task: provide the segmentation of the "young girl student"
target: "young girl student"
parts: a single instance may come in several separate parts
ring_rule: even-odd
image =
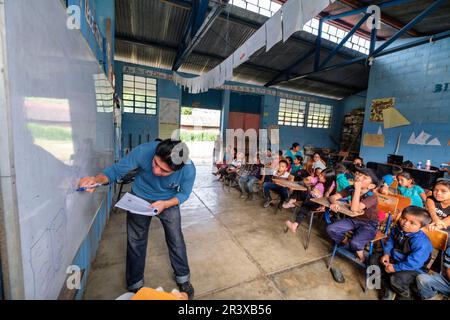
[[[320,198],[324,196],[329,196],[335,191],[336,187],[335,178],[336,180],[336,172],[332,169],[324,169],[318,176],[317,182],[311,187],[311,191],[306,194],[304,201],[299,211],[296,216],[295,222],[287,221],[285,222],[287,229],[286,231],[289,230],[294,234],[302,221],[310,212],[318,209],[321,205],[311,201],[308,199],[315,198]]]
[[[428,197],[426,201],[426,207],[432,218],[432,223],[428,226],[430,230],[438,229],[446,231],[449,235],[449,239],[448,243],[450,243],[450,180],[441,180],[436,183],[434,187],[432,196]]]
[[[400,194],[406,197],[411,198],[411,205],[418,206],[423,208],[426,200],[426,195],[424,190],[419,186],[415,184],[413,179],[409,172],[402,172],[397,175],[398,185],[398,190]],[[389,188],[385,184],[381,189],[381,193],[386,194],[390,194]]]

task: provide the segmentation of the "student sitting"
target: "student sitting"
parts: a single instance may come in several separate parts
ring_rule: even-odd
[[[237,148],[233,148],[231,153],[228,153],[229,148],[227,148],[227,153],[225,154],[224,161],[225,159],[224,163],[220,164],[218,164],[218,170],[214,175],[219,176],[219,180],[222,181],[227,174],[227,170],[230,166],[231,163],[236,160],[237,154]]]
[[[422,298],[426,300],[437,300],[441,298],[441,294],[446,296],[450,296],[450,246],[445,253],[444,260],[444,264],[445,270],[441,273],[443,274],[434,272],[431,274],[421,274],[417,276],[416,281],[419,293]]]
[[[237,155],[236,159],[233,160],[226,170],[226,174],[225,179],[231,181],[231,182],[235,181],[238,175],[238,173],[245,161],[245,156],[242,152],[238,152]]]
[[[351,211],[361,215],[351,218],[345,218],[327,226],[327,233],[336,244],[341,244],[344,239],[347,232],[353,231],[353,235],[350,244],[350,249],[356,252],[358,258],[362,263],[364,259],[363,251],[367,243],[373,239],[376,235],[378,227],[378,206],[377,198],[373,191],[377,187],[378,179],[374,172],[370,169],[364,168],[360,168],[354,182],[354,186],[350,186],[338,193],[330,197],[330,209],[335,212],[339,212],[340,206],[337,200],[351,196]]]
[[[364,168],[365,166],[363,160],[363,158],[362,158],[358,156],[359,157],[355,157],[355,159],[353,161],[353,165],[357,168]]]
[[[441,180],[436,183],[434,187],[432,196],[428,197],[426,201],[426,207],[432,218],[432,222],[429,226],[430,230],[438,229],[446,231],[449,235],[448,242],[448,246],[450,243],[450,180]]]
[[[269,207],[272,202],[270,195],[271,190],[276,193],[280,195],[280,202],[279,207],[281,207],[283,203],[288,197],[288,189],[284,187],[278,185],[272,182],[264,182],[263,186],[264,198],[265,201],[263,206],[265,208]],[[275,171],[272,178],[283,179],[289,179],[289,172],[287,172],[287,162],[284,160],[280,160],[279,163],[278,170]]]
[[[400,194],[406,197],[411,198],[411,205],[419,206],[423,208],[426,200],[426,195],[424,190],[419,186],[415,185],[414,181],[409,172],[402,172],[397,175],[398,183],[398,190]],[[383,186],[380,191],[384,194],[392,194],[386,186]]]
[[[335,165],[336,179],[337,188],[337,192],[340,192],[346,188],[350,186],[350,184],[347,177],[347,173],[348,171],[346,167],[342,164],[339,163]]]
[[[291,148],[285,153],[285,157],[290,157],[293,159],[295,159],[296,156],[302,156],[302,153],[301,148],[299,143],[295,142],[296,143],[293,143]]]
[[[311,198],[320,198],[324,196],[328,197],[335,191],[336,183],[335,184],[336,174],[333,169],[324,169],[319,175],[317,181],[313,186],[310,191],[306,196],[299,211],[296,216],[295,222],[287,221],[285,223],[288,229],[294,234],[302,221],[309,213],[318,209],[322,206],[314,202],[310,201]]]
[[[292,163],[291,173],[292,175],[296,175],[299,170],[303,169],[302,162],[303,164],[303,158],[300,156],[295,156],[293,159],[293,165]]]
[[[424,273],[424,268],[429,259],[433,249],[431,242],[421,228],[429,224],[431,219],[427,211],[423,208],[416,206],[409,206],[403,210],[398,223],[392,230],[384,247],[384,254],[380,260],[381,266],[384,271],[382,274],[382,283],[385,288],[385,292],[383,300],[394,300],[396,292],[404,298],[411,298],[411,293],[410,286],[415,282],[416,278],[419,274]]]
[[[286,160],[288,164],[287,170],[290,174],[292,170],[292,166],[293,160],[292,158],[288,156],[289,157],[285,157],[285,161]]]
[[[302,181],[301,185],[302,184],[310,188],[314,188],[315,185],[319,183],[319,178],[322,171],[322,169],[318,168],[317,167],[314,171],[314,175],[312,176],[307,175],[301,179],[297,179],[297,176],[292,176],[294,179],[294,181]],[[306,191],[294,191],[291,195],[289,201],[283,204],[283,208],[287,209],[295,207],[295,203],[299,201],[304,201],[307,197],[308,192]]]
[[[239,185],[242,193],[241,198],[246,198],[246,202],[253,199],[253,187],[256,182],[261,184],[264,180],[260,180],[261,176],[261,170],[263,166],[260,162],[259,155],[256,155],[255,163],[249,165],[248,171],[244,174],[242,174],[239,180]]]
[[[322,159],[320,154],[316,152],[315,154],[314,152],[313,159],[312,170],[316,170],[314,169],[319,168],[322,170],[326,169],[326,162]]]
[[[394,183],[394,182],[398,182],[397,178],[397,174],[398,175],[403,172],[402,168],[397,166],[393,166],[392,169],[392,174],[390,174],[383,176],[382,181],[382,187],[386,187],[391,189],[392,191]]]

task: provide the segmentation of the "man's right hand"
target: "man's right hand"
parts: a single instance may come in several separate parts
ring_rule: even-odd
[[[88,188],[93,186],[99,183],[101,184],[108,183],[108,179],[104,174],[100,174],[94,177],[90,176],[81,178],[78,185],[79,188],[84,187],[84,188]],[[86,189],[85,193],[86,192],[91,193],[95,192],[96,188],[89,188],[91,189]]]

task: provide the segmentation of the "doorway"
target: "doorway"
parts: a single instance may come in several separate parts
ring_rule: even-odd
[[[210,166],[213,162],[213,156],[215,140],[220,134],[221,110],[188,107],[181,107],[180,139],[186,143],[190,152],[190,157],[195,164],[196,165],[205,165]]]

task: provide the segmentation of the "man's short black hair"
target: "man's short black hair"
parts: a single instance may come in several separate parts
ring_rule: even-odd
[[[299,146],[300,146],[300,144],[296,142],[294,144],[293,142],[291,149],[293,149]]]
[[[155,151],[155,155],[160,157],[162,161],[166,163],[173,171],[177,171],[183,168],[186,162],[189,158],[189,150],[186,144],[179,140],[166,139],[159,143]]]
[[[412,205],[407,207],[402,211],[402,216],[409,214],[421,218],[421,221],[422,227],[426,226],[431,223],[432,220],[430,215],[428,211],[421,207]]]

